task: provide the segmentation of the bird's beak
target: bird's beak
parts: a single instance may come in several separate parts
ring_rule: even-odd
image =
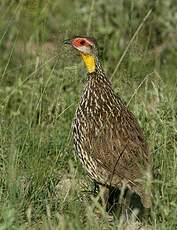
[[[65,41],[62,43],[67,44],[71,45],[71,40],[69,39],[65,39],[67,40],[63,40]]]

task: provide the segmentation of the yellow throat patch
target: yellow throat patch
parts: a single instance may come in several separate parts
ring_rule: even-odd
[[[94,56],[87,54],[85,54],[81,53],[81,56],[87,68],[89,74],[90,73],[91,73],[95,71],[96,65]]]

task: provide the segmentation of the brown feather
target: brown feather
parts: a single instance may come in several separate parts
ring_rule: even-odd
[[[75,115],[75,118],[73,124],[73,129],[74,143],[79,157],[83,166],[87,171],[92,179],[101,184],[106,186],[121,187],[122,183],[126,183],[128,187],[139,194],[145,207],[150,207],[150,201],[149,197],[146,197],[146,190],[141,181],[145,174],[149,168],[149,154],[148,147],[139,125],[133,114],[128,109],[119,97],[115,95],[110,82],[105,75],[97,59],[97,67],[96,72],[88,74],[88,80],[82,97]]]

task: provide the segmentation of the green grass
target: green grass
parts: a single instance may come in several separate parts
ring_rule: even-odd
[[[152,155],[154,172],[153,189],[153,205],[149,222],[145,221],[145,229],[177,229],[177,210],[177,67],[176,63],[177,47],[177,32],[176,28],[177,22],[176,5],[174,0],[140,1],[118,1],[113,0],[103,1],[78,1],[63,0],[43,1],[38,0],[30,1],[13,1],[1,0],[0,7],[0,120],[0,229],[122,229],[118,218],[113,225],[109,224],[106,214],[99,205],[96,199],[92,197],[93,184],[82,169],[78,160],[74,154],[70,129],[75,110],[86,78],[85,68],[81,62],[71,50],[64,47],[62,41],[74,35],[83,34],[88,34],[96,38],[100,47],[100,55],[105,69],[109,77],[114,71],[116,66],[133,35],[147,13],[152,8],[152,12],[131,44],[112,81],[114,89],[128,103],[130,108],[139,120],[147,137]],[[100,210],[101,216],[98,221],[94,210],[96,206]],[[131,225],[132,229],[138,228]]]

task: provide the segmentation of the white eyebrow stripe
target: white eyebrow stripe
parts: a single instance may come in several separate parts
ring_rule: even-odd
[[[92,42],[86,38],[84,38],[87,43],[91,45],[93,45],[93,42]]]

